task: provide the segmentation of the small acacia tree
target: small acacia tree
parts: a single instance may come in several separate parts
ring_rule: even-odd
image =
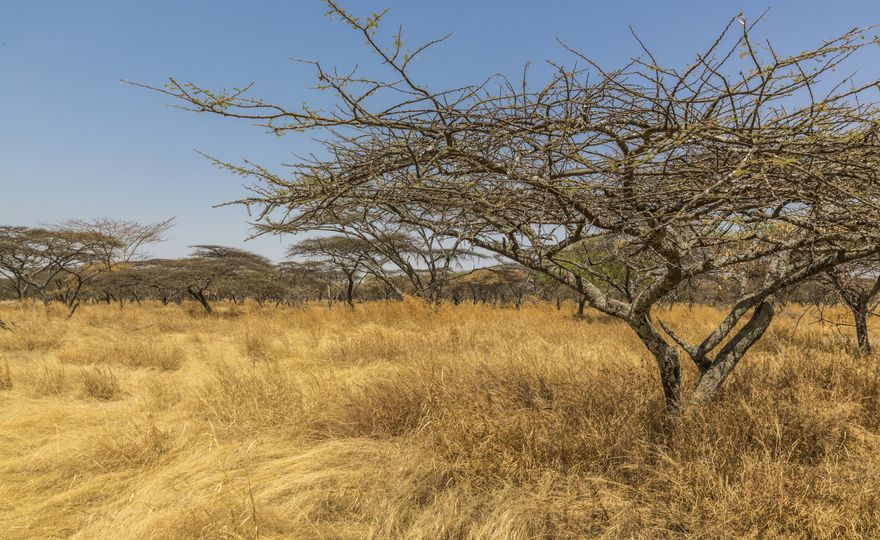
[[[834,300],[842,302],[850,311],[852,315],[852,324],[855,330],[857,346],[860,352],[867,355],[872,353],[869,331],[869,318],[880,304],[880,262],[876,259],[866,259],[834,268],[820,277],[819,282],[827,288]]]
[[[178,303],[186,293],[181,289],[180,269],[179,264],[170,259],[151,259],[136,262],[129,271],[129,275],[136,286],[148,291],[151,296],[158,299],[164,306],[173,301]]]
[[[326,129],[325,156],[299,162],[288,176],[252,164],[222,166],[255,179],[254,195],[239,202],[255,210],[263,230],[309,230],[324,225],[329,208],[336,214],[368,208],[392,221],[451,236],[556,279],[581,293],[591,307],[628,324],[655,359],[668,409],[681,408],[681,369],[678,349],[685,351],[699,374],[692,399],[697,404],[711,401],[735,366],[767,329],[786,289],[833,267],[877,253],[880,186],[877,180],[880,120],[875,104],[876,79],[858,86],[849,79],[823,81],[856,52],[872,43],[857,29],[805,52],[782,57],[769,44],[758,46],[752,38],[753,26],[737,16],[694,62],[682,68],[661,66],[649,50],[620,69],[607,70],[572,48],[575,66],[554,65],[555,73],[541,85],[495,77],[482,84],[433,91],[415,80],[410,64],[427,46],[405,51],[399,34],[383,45],[377,30],[382,13],[362,21],[328,0],[331,13],[359,32],[390,75],[380,79],[314,64],[320,86],[339,97],[331,113],[313,107],[291,108],[249,97],[247,90],[215,91],[172,79],[161,91],[194,111],[256,121],[276,134]],[[712,331],[694,342],[659,324],[653,309],[699,277],[729,278],[742,274],[742,287]],[[601,260],[572,256],[579,244],[602,243]]]
[[[246,295],[243,291],[248,285],[256,280],[265,281],[258,276],[274,273],[274,268],[270,261],[264,257],[241,249],[215,245],[196,245],[192,254],[186,259],[164,261],[162,265],[166,268],[171,278],[184,293],[200,304],[207,314],[214,312],[209,299],[212,295],[232,298]]]
[[[279,277],[286,285],[288,292],[288,300],[296,303],[312,300],[323,301],[326,293],[329,297],[328,302],[332,305],[332,292],[337,276],[337,271],[329,264],[322,261],[312,260],[298,261],[288,260],[278,264]]]
[[[368,272],[372,271],[375,275],[385,277],[382,271],[383,263],[369,243],[359,238],[354,238],[343,236],[326,237],[306,239],[289,248],[288,253],[289,257],[306,256],[322,264],[331,277],[329,285],[332,289],[332,282],[341,282],[344,298],[349,307],[353,307],[355,291],[360,283]],[[328,289],[328,296],[332,296],[332,292]],[[339,273],[339,277],[332,276]]]
[[[397,221],[380,209],[364,206],[356,208],[327,206],[317,213],[309,229],[341,234],[350,239],[347,243],[350,248],[356,248],[362,268],[371,274],[399,298],[408,293],[431,303],[440,303],[446,288],[451,281],[464,275],[462,266],[465,261],[480,259],[479,253],[465,247],[463,240],[452,235],[424,227],[415,227],[405,222]],[[301,230],[294,224],[288,230],[284,223],[261,224],[257,222],[256,227],[258,231],[276,234]],[[404,289],[396,274],[404,277],[409,290]]]
[[[518,264],[503,262],[485,269],[485,275],[483,279],[483,285],[492,287],[496,296],[501,302],[512,304],[518,311],[522,306],[528,291],[534,287],[535,272]]]

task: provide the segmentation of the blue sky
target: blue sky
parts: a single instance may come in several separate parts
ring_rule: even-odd
[[[289,61],[290,57],[316,59],[343,67],[371,64],[359,37],[341,24],[324,16],[326,9],[318,0],[195,1],[141,0],[0,0],[0,224],[34,225],[70,218],[111,217],[151,221],[178,216],[171,240],[151,250],[156,256],[182,256],[193,243],[239,245],[279,260],[290,238],[269,237],[242,243],[249,233],[243,208],[211,206],[246,195],[239,179],[216,169],[194,150],[232,161],[244,158],[271,165],[288,161],[291,154],[314,150],[314,143],[303,137],[277,138],[247,124],[174,110],[165,97],[120,83],[121,78],[160,85],[170,76],[212,87],[232,87],[255,81],[255,94],[293,106],[322,96],[308,90],[314,75],[307,67]],[[525,63],[568,58],[555,41],[557,37],[608,66],[614,67],[640,51],[627,30],[631,24],[665,65],[683,65],[708,44],[728,19],[742,10],[750,19],[771,8],[758,34],[769,38],[781,53],[799,52],[856,26],[880,23],[880,0],[700,1],[464,1],[422,2],[350,0],[343,5],[361,16],[388,7],[385,30],[404,24],[404,40],[411,44],[452,32],[450,40],[421,59],[416,70],[420,80],[438,87],[474,82],[496,72],[517,76]],[[849,66],[868,75],[880,68],[880,47]]]

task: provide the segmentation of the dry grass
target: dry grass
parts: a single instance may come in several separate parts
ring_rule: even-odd
[[[219,306],[219,314],[209,318],[188,306],[84,306],[73,320],[40,305],[0,305],[0,318],[13,321],[17,331],[0,334],[0,519],[4,538],[487,538],[510,539],[559,538],[880,537],[880,359],[855,358],[835,330],[798,319],[796,310],[782,316],[732,378],[717,404],[673,422],[658,413],[661,399],[652,362],[627,329],[593,313],[583,322],[547,306],[528,306],[519,312],[482,306],[428,308],[414,301],[343,308],[260,309],[255,306]],[[703,333],[719,313],[711,309],[675,307],[663,317],[687,333]]]
[[[85,369],[80,372],[81,377],[83,394],[88,397],[104,400],[109,400],[119,397],[121,390],[119,380],[115,374],[109,367],[103,366],[96,366],[91,368]]]

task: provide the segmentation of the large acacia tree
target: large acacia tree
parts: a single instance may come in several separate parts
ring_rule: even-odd
[[[481,84],[431,90],[413,77],[411,63],[427,46],[405,50],[399,33],[384,44],[377,31],[381,13],[362,21],[328,0],[331,13],[361,34],[389,76],[375,77],[314,63],[320,87],[336,95],[335,108],[288,107],[251,97],[247,88],[220,92],[173,79],[160,90],[194,111],[254,121],[276,134],[323,131],[325,154],[298,162],[291,171],[277,172],[250,163],[221,165],[254,179],[253,195],[243,200],[265,231],[300,231],[318,228],[340,213],[370,211],[388,220],[450,236],[544,274],[582,293],[591,307],[626,323],[655,357],[668,409],[681,407],[680,349],[691,359],[700,377],[692,394],[695,403],[709,402],[745,353],[768,328],[788,288],[837,265],[876,253],[879,192],[876,79],[861,85],[843,77],[828,81],[850,56],[873,43],[856,29],[807,51],[785,56],[751,38],[755,28],[737,16],[689,66],[664,68],[644,46],[642,56],[617,69],[606,69],[571,47],[572,65],[553,64],[553,75],[539,83],[496,76]],[[709,276],[743,283],[722,320],[708,334],[695,341],[658,321],[654,308],[698,278]]]

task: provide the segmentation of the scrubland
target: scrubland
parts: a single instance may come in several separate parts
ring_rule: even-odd
[[[880,538],[880,359],[855,356],[840,332],[790,307],[735,372],[717,403],[674,419],[665,416],[653,361],[625,326],[592,313],[581,321],[571,316],[572,306],[527,305],[519,311],[482,305],[428,307],[415,301],[361,304],[354,309],[314,305],[298,308],[223,305],[210,317],[187,305],[86,305],[69,321],[61,309],[34,304],[0,306],[0,318],[15,324],[14,332],[0,332],[0,532],[2,538],[500,538]],[[707,331],[721,313],[708,307],[674,306],[660,315],[688,336]]]

